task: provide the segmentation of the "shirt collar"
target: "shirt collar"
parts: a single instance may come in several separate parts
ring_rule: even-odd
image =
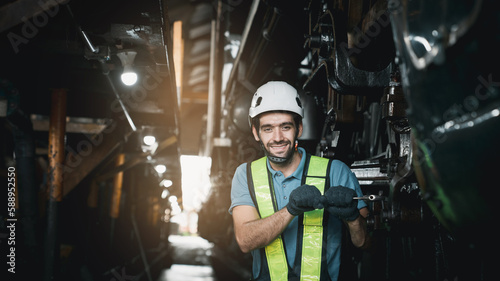
[[[298,149],[301,154],[301,160],[298,167],[297,168],[292,174],[291,177],[295,177],[295,178],[300,180],[302,177],[303,171],[305,164],[306,156],[306,152],[304,148],[298,147]],[[270,171],[273,178],[276,176],[277,171],[272,168],[269,162],[269,159],[267,159],[267,164],[269,171]]]

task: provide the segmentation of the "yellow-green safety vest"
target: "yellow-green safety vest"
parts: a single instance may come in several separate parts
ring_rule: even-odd
[[[301,248],[302,257],[300,263],[300,280],[305,281],[320,280],[321,273],[322,261],[327,260],[322,252],[323,246],[323,230],[324,208],[303,213],[302,250]],[[267,166],[267,157],[263,157],[251,163],[248,173],[249,179],[249,189],[261,218],[267,217],[273,214],[277,211],[277,205],[274,193],[271,176]],[[289,268],[281,235],[265,247],[265,256],[269,271],[269,276],[271,281],[283,281],[288,280],[289,274]],[[302,183],[315,186],[324,194],[328,177],[330,159],[306,155],[306,164],[304,168],[304,172]]]

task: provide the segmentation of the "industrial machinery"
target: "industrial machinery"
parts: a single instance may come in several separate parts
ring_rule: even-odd
[[[237,21],[243,12],[248,14],[236,56],[219,56],[218,64],[232,65],[223,89],[216,87],[212,115],[209,108],[208,122],[215,122],[219,126],[205,134],[208,145],[202,148],[202,152],[212,157],[212,193],[201,210],[199,224],[200,234],[215,244],[213,262],[221,275],[248,280],[251,257],[242,255],[234,241],[228,209],[232,173],[239,164],[251,161],[263,155],[251,135],[247,120],[250,98],[258,87],[268,81],[283,80],[295,86],[301,94],[305,109],[304,132],[298,143],[312,154],[344,161],[356,175],[368,200],[371,212],[368,221],[374,243],[372,251],[359,252],[345,240],[341,270],[343,280],[492,280],[492,264],[486,253],[496,234],[488,227],[492,223],[496,193],[494,171],[498,169],[499,95],[498,48],[500,44],[498,14],[493,7],[493,1],[405,1],[401,0],[375,1],[254,1],[248,9],[236,5],[230,10],[219,9],[218,17],[226,19],[219,26],[220,40],[229,50],[232,20]]]

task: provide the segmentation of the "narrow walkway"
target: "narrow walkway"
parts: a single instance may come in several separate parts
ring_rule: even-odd
[[[170,268],[163,271],[157,281],[217,281],[215,275],[211,266],[209,257],[211,253],[212,244],[200,237],[171,235],[169,240],[174,248],[173,264]]]
[[[173,264],[170,269],[165,270],[159,277],[158,281],[216,281],[214,276],[213,271],[211,266],[191,265]]]

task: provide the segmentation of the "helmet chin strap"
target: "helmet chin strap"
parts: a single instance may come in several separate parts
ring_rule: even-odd
[[[281,164],[286,162],[290,160],[289,159],[284,157],[278,157],[270,155],[267,150],[266,150],[262,141],[259,141],[260,144],[265,153],[266,156],[269,160],[270,161],[276,164]],[[296,143],[295,148],[296,150],[297,145]]]
[[[266,152],[267,157],[270,161],[274,163],[279,164],[286,162],[288,160],[287,158],[271,156]]]

